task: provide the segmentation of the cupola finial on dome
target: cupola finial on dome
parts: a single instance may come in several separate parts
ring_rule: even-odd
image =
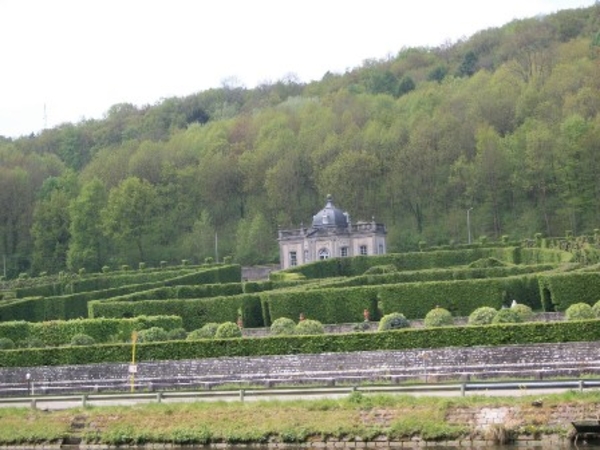
[[[326,228],[324,227],[346,228],[348,225],[347,215],[339,209],[334,206],[333,202],[333,198],[331,194],[328,194],[326,198],[326,204],[324,208],[315,215],[313,217],[313,228]]]

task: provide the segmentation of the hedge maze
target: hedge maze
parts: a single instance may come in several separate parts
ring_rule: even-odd
[[[0,342],[13,342],[15,348],[0,350],[0,366],[53,365],[76,363],[126,362],[130,356],[132,332],[157,327],[180,336],[209,324],[231,322],[247,328],[269,327],[278,318],[296,319],[301,315],[325,324],[361,323],[366,315],[376,321],[391,313],[402,313],[408,320],[423,319],[430,310],[441,307],[462,318],[480,307],[505,308],[514,300],[536,312],[561,311],[576,303],[595,304],[600,298],[600,272],[596,267],[573,262],[573,253],[554,249],[505,246],[479,246],[367,257],[330,259],[271,274],[271,280],[258,282],[241,282],[241,266],[233,264],[217,264],[170,269],[126,271],[99,274],[60,276],[49,281],[31,279],[28,286],[17,287],[12,295],[0,300]],[[219,356],[262,355],[454,346],[492,345],[600,339],[599,319],[577,322],[529,323],[396,330],[373,333],[360,332],[317,336],[272,336],[257,338],[175,340],[139,343],[139,357],[144,360],[201,358]],[[73,339],[82,334],[92,337],[92,345],[75,345]]]

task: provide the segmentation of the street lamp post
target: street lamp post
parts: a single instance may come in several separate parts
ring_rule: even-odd
[[[27,386],[27,395],[31,395],[31,375],[30,373],[26,373],[25,378],[26,378]]]
[[[470,207],[467,211],[467,222],[468,240],[468,244],[471,244],[472,239],[471,238],[471,234],[470,217],[470,213],[473,208],[474,207]]]

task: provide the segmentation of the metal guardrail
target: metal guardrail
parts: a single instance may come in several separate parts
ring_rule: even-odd
[[[77,406],[86,407],[92,403],[96,405],[106,403],[140,402],[187,401],[196,401],[216,399],[243,401],[248,398],[273,397],[290,397],[348,395],[354,392],[369,394],[381,393],[434,395],[441,392],[454,393],[458,396],[465,396],[467,392],[478,392],[485,391],[489,392],[507,390],[532,391],[540,389],[577,390],[600,388],[600,380],[583,379],[560,381],[524,381],[502,382],[480,382],[437,384],[425,384],[402,386],[362,386],[340,387],[307,388],[249,389],[214,391],[169,391],[99,394],[39,395],[33,395],[14,397],[0,397],[0,406],[29,406],[36,409],[40,403],[66,403],[73,407]]]

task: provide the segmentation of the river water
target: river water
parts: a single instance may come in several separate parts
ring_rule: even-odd
[[[488,446],[468,447],[464,447],[446,446],[442,445],[433,447],[428,445],[426,449],[445,450],[526,450],[571,450],[575,449],[582,450],[600,450],[600,443],[592,445],[581,441],[576,444],[578,445],[568,444],[561,446],[552,445],[540,446],[507,445]],[[206,447],[187,447],[177,450],[206,450]],[[297,446],[299,447],[284,447],[288,450],[306,450],[306,447]],[[252,447],[252,450],[272,450],[265,446],[263,447]],[[230,450],[248,450],[248,447],[231,447]],[[416,449],[420,449],[424,447],[413,447]]]

